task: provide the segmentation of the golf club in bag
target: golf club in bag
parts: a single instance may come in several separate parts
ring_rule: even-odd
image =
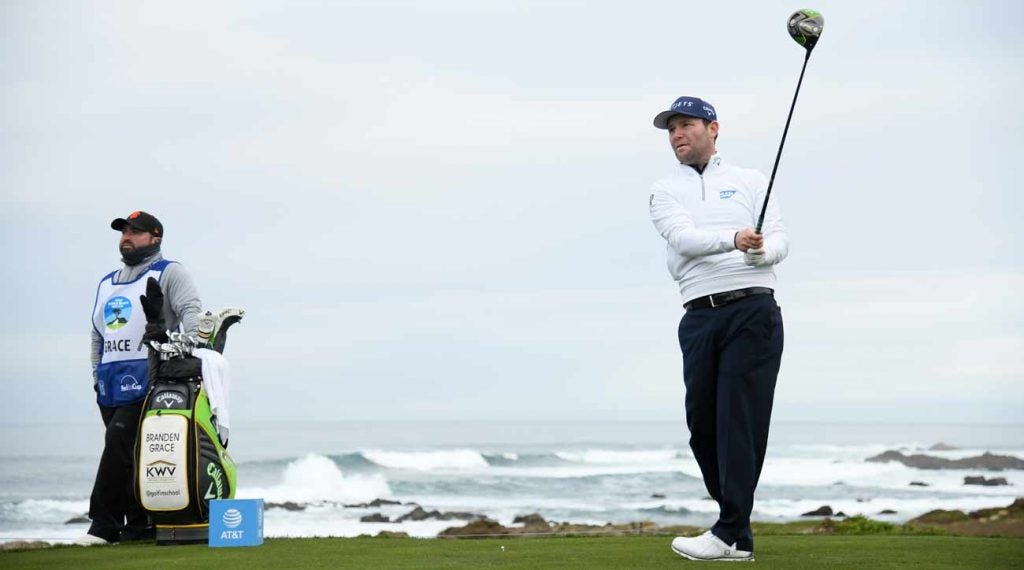
[[[156,526],[156,544],[179,544],[206,543],[208,539],[210,500],[233,498],[236,490],[236,467],[226,449],[228,442],[226,420],[215,415],[219,409],[226,416],[226,386],[218,383],[222,378],[213,377],[227,365],[222,356],[228,328],[241,320],[244,310],[227,308],[216,314],[208,312],[200,318],[199,334],[195,336],[165,330],[161,312],[163,295],[158,282],[151,277],[147,283],[146,294],[140,299],[147,316],[147,328],[142,342],[149,348],[149,390],[143,405],[135,452],[134,490],[140,503]],[[204,376],[204,368],[209,370],[208,378]]]
[[[760,235],[769,199],[796,102],[810,55],[813,49],[820,38],[824,24],[824,18],[820,13],[813,10],[803,9],[792,14],[788,19],[787,26],[790,36],[807,50],[796,89],[789,112],[770,178],[765,197],[755,230]]]

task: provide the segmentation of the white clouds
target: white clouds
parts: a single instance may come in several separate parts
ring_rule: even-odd
[[[707,8],[710,23],[728,15],[727,25],[677,26],[678,4],[449,2],[239,3],[113,2],[100,11],[91,4],[4,4],[0,57],[9,71],[0,82],[6,136],[0,138],[0,252],[18,275],[0,284],[0,295],[13,300],[5,335],[85,330],[93,281],[116,262],[109,219],[140,207],[158,213],[169,229],[166,252],[187,263],[209,305],[241,304],[251,312],[228,353],[241,373],[238,397],[259,414],[325,415],[318,402],[279,390],[281,382],[299,379],[343,398],[345,414],[390,415],[396,389],[410,395],[400,408],[425,416],[538,417],[617,415],[679,417],[681,389],[674,335],[678,304],[663,267],[663,247],[646,219],[647,185],[672,165],[663,134],[649,127],[652,116],[682,91],[711,98],[723,117],[722,153],[731,161],[769,171],[802,57],[781,24],[792,5],[734,2]],[[1019,6],[991,1],[980,6],[825,2],[827,30],[810,63],[777,183],[794,244],[779,286],[789,334],[780,392],[781,410],[808,401],[863,405],[924,394],[953,402],[967,385],[987,398],[1021,402],[1020,303],[1008,292],[1022,289],[1014,162],[1023,116],[1010,99],[1023,81],[1016,69],[1024,47],[1011,22]],[[53,345],[19,341],[4,365],[4,376],[83,374],[86,356],[49,359]],[[481,398],[495,387],[505,388],[501,399]],[[981,21],[979,13],[1006,14],[995,22]]]

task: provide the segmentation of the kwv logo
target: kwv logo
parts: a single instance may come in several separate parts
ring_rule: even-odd
[[[174,477],[176,466],[175,464],[164,460],[158,460],[151,463],[146,466],[146,474],[147,478],[156,479],[168,479]]]

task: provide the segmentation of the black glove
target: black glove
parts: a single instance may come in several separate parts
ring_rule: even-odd
[[[143,338],[144,343],[154,340],[162,343],[167,341],[165,322],[162,317],[163,301],[164,297],[158,281],[154,277],[149,277],[146,286],[146,293],[140,296],[140,302],[147,320],[147,324]]]
[[[148,322],[151,323],[160,319],[162,313],[164,296],[158,281],[154,277],[149,277],[146,286],[146,293],[140,296],[140,301]]]

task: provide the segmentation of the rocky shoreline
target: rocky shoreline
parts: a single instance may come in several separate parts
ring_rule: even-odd
[[[1024,538],[1024,496],[1007,506],[965,512],[957,510],[932,510],[901,525],[877,520],[859,514],[851,517],[841,512],[834,512],[828,504],[802,515],[812,520],[781,523],[754,523],[755,533],[761,535],[828,534],[935,534],[963,536]],[[536,513],[517,516],[509,527],[478,513],[428,511],[418,504],[379,499],[368,503],[344,506],[354,508],[367,508],[402,505],[413,507],[410,511],[392,520],[380,513],[371,513],[360,518],[364,522],[394,522],[433,520],[467,520],[469,524],[445,528],[436,537],[443,539],[459,539],[544,536],[619,536],[652,535],[674,536],[699,534],[705,529],[687,525],[659,525],[650,521],[598,525],[551,521]],[[16,550],[47,547],[50,543],[38,541],[14,541],[0,544],[0,550]],[[360,537],[403,538],[410,536],[405,532],[383,530],[374,535],[365,534]],[[266,509],[304,510],[307,506],[294,503],[268,503]],[[80,522],[80,517],[74,517],[67,524]],[[878,515],[896,514],[892,511],[880,511]]]
[[[998,471],[1014,469],[1024,470],[1024,460],[1013,456],[1003,455],[998,455],[987,452],[979,456],[956,459],[950,459],[922,454],[907,455],[895,450],[888,450],[876,456],[867,458],[866,462],[874,462],[883,463],[892,461],[901,463],[909,467],[925,470],[938,470],[942,469],[961,470],[977,470]]]
[[[755,533],[768,535],[787,534],[946,534],[962,536],[1024,537],[1024,498],[1018,498],[1009,506],[986,509],[965,513],[961,511],[935,510],[900,525],[875,520],[862,516],[847,517],[841,513],[832,514],[827,506],[805,516],[823,516],[820,520],[790,523],[755,523]],[[647,520],[623,524],[589,525],[547,521],[537,513],[515,518],[514,524],[523,526],[506,526],[486,518],[474,521],[464,526],[445,529],[438,534],[438,538],[478,538],[499,537],[556,536],[694,535],[704,530],[694,526],[659,526]]]

